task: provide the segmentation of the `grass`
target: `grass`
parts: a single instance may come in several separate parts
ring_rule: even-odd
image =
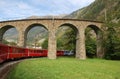
[[[62,57],[55,60],[50,60],[46,58],[41,58],[29,59],[22,62],[17,65],[10,73],[7,78],[8,79],[120,79],[120,61],[115,61],[99,59],[94,59],[80,60],[73,58]]]

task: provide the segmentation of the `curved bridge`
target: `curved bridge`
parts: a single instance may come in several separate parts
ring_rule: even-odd
[[[60,19],[54,18],[56,19],[52,19],[48,18],[50,19],[26,19],[18,20],[4,21],[0,22],[0,42],[2,42],[3,36],[5,32],[9,29],[14,27],[15,28],[17,29],[19,35],[18,38],[18,43],[19,41],[18,45],[20,46],[24,46],[25,48],[26,44],[26,40],[27,34],[30,29],[36,25],[39,25],[45,27],[48,31],[49,36],[47,37],[49,38],[48,41],[48,58],[51,59],[56,59],[56,32],[59,27],[66,25],[72,27],[77,32],[76,43],[76,58],[81,59],[86,59],[85,41],[85,30],[87,27],[91,27],[95,32],[97,36],[97,57],[102,58],[104,54],[103,52],[102,43],[102,30],[101,30],[103,22],[102,24],[102,22],[94,21],[85,20],[71,19]]]

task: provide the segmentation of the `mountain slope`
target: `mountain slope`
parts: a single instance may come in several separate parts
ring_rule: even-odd
[[[109,21],[113,21],[117,23],[119,23],[120,21],[120,0],[95,0],[95,2],[94,2],[88,6],[78,10],[65,17],[65,18],[69,18],[84,19],[93,20],[104,21],[105,19],[105,18]],[[106,14],[106,18],[105,16]]]

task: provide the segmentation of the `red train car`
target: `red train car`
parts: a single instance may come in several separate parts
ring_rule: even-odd
[[[5,44],[0,44],[0,63],[7,60],[12,59],[22,58],[31,57],[46,57],[48,53],[48,50],[42,49],[44,50],[38,49],[32,49],[19,47],[4,45]],[[68,51],[58,50],[56,54],[58,56],[71,55],[74,53],[70,51]]]
[[[9,59],[22,58],[27,56],[26,49],[24,48],[17,47],[9,46],[8,49],[9,53],[8,51],[8,59]]]
[[[62,51],[58,50],[57,52],[57,56],[63,56],[64,55],[64,51]]]
[[[38,57],[43,56],[47,56],[47,50],[34,49],[28,49],[28,57]]]
[[[7,60],[8,52],[8,46],[6,45],[0,44],[0,63],[6,60]]]

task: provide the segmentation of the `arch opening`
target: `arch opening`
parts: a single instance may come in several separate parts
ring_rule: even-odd
[[[4,44],[15,46],[17,46],[18,40],[18,31],[17,30],[14,26],[8,25],[4,26],[0,29],[0,42]]]
[[[24,38],[25,42],[24,43],[24,47],[32,48],[41,49],[47,49],[48,47],[48,31],[45,27],[44,25],[38,24],[34,24],[30,25],[25,31],[25,35]]]
[[[87,28],[85,30],[85,39],[86,37],[85,41],[86,53],[87,57],[93,58],[94,57],[101,57],[103,52],[102,49],[102,32],[97,26],[93,25],[91,25],[87,26]]]
[[[58,29],[56,33],[57,39],[57,50],[60,51],[64,51],[64,54],[68,56],[70,55],[71,56],[75,56],[76,52],[76,44],[77,40],[76,40],[78,32],[78,30],[74,25],[66,23],[67,24],[62,24]]]

